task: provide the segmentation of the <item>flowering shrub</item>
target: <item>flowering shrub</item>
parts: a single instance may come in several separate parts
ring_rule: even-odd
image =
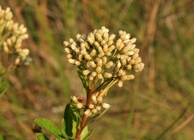
[[[14,22],[12,18],[13,16],[12,12],[11,12],[9,7],[4,10],[3,10],[0,5],[0,57],[2,61],[8,54],[9,55],[15,56],[15,60],[14,61],[11,65],[17,65],[23,62],[25,62],[26,59],[29,54],[29,49],[25,49],[21,48],[22,42],[24,39],[28,38],[28,34],[26,33],[27,29],[23,26],[25,25],[21,25],[16,22]],[[2,62],[0,63],[0,67],[4,67],[3,66]],[[12,56],[8,56],[10,57]]]
[[[3,76],[7,73],[14,68],[16,68],[18,65],[27,64],[31,61],[30,60],[28,56],[29,54],[29,49],[23,49],[21,46],[24,39],[28,38],[28,36],[26,32],[28,30],[23,26],[25,25],[21,25],[18,23],[13,21],[12,16],[13,18],[13,15],[9,7],[4,10],[3,10],[0,5],[0,97],[4,91],[5,92],[6,89],[8,85],[7,84],[6,80]]]
[[[107,103],[103,102],[103,98],[107,95],[108,90],[115,84],[122,88],[124,81],[135,79],[134,72],[138,72],[143,70],[144,64],[139,56],[139,51],[134,43],[136,42],[136,38],[130,38],[130,34],[120,30],[117,37],[115,34],[109,34],[109,30],[103,26],[101,29],[95,30],[87,35],[82,35],[78,34],[75,40],[70,37],[69,41],[64,41],[64,51],[66,52],[68,60],[71,64],[76,65],[77,67],[78,74],[83,84],[85,95],[85,97],[72,96],[70,103],[66,107],[64,115],[64,121],[63,123],[64,129],[62,132],[57,128],[57,133],[50,129],[50,126],[57,127],[48,120],[44,118],[39,118],[35,120],[39,125],[53,133],[56,137],[61,138],[70,139],[85,140],[89,138],[93,131],[88,131],[88,124],[92,122],[103,115],[111,106]],[[49,126],[45,124],[51,124]],[[39,137],[43,137],[40,134]]]

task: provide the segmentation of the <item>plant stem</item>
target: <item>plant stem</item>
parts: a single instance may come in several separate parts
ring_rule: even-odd
[[[77,134],[76,135],[76,139],[79,140],[80,140],[81,133],[83,129],[88,116],[84,113],[83,112],[82,119],[78,128]],[[89,106],[93,92],[93,87],[94,89],[95,81],[92,85],[92,86],[87,95],[86,104],[86,106]],[[87,108],[83,111],[85,112]]]

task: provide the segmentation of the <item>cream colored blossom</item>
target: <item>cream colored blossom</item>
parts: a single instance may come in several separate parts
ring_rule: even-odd
[[[93,91],[87,93],[87,97],[91,100],[86,102],[88,103],[84,106],[81,102],[76,103],[78,109],[84,109],[84,114],[87,116],[98,113],[103,112],[110,108],[110,104],[103,102],[103,97],[107,95],[108,89],[116,83],[119,87],[122,87],[125,81],[131,80],[135,78],[134,73],[137,72],[142,71],[144,67],[144,63],[142,63],[142,60],[139,55],[139,49],[137,49],[135,43],[137,39],[135,38],[131,38],[130,34],[124,31],[119,31],[117,35],[109,33],[109,29],[105,27],[101,27],[101,29],[96,29],[92,32],[87,35],[82,35],[78,34],[75,40],[71,38],[67,41],[64,41],[64,47],[65,45],[64,51],[66,52],[68,60],[70,63],[77,66],[79,74],[86,89]],[[76,100],[75,97],[71,97],[75,105]]]
[[[12,18],[13,16],[13,15],[9,7],[4,10],[0,5],[0,57],[4,57],[5,55],[9,55],[9,57],[15,57],[15,62],[13,62],[16,65],[20,63],[27,64],[26,61],[28,61],[29,49],[24,49],[20,46],[22,46],[22,41],[28,37],[26,26],[25,28],[24,25],[20,25],[19,23],[14,22]],[[13,65],[15,65],[14,64],[10,64]],[[16,53],[16,58],[15,56]]]
[[[83,70],[83,75],[87,77],[84,77],[90,81],[98,79],[104,81],[112,78],[114,82],[113,83],[119,82],[118,85],[120,88],[123,84],[123,81],[130,80],[134,78],[126,78],[128,74],[133,75],[129,72],[137,72],[142,71],[144,67],[144,63],[142,63],[142,59],[139,56],[139,49],[137,49],[135,43],[137,39],[135,38],[130,38],[130,34],[124,31],[119,31],[118,35],[113,34],[109,34],[109,29],[103,27],[100,29],[96,29],[92,32],[87,35],[77,35],[76,40],[71,39],[68,41],[64,41],[65,49],[66,54],[72,56],[67,58],[71,64],[78,65],[74,62],[79,61],[79,65]],[[97,75],[90,75],[88,74],[96,71]]]

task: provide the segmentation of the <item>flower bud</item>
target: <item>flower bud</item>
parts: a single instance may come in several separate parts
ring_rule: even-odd
[[[94,104],[97,104],[97,100],[96,95],[92,95],[92,100]]]
[[[133,43],[135,43],[137,39],[136,38],[132,38],[131,41]]]
[[[103,108],[108,109],[110,108],[110,105],[106,103],[103,103],[101,104]]]
[[[91,72],[88,70],[83,70],[83,74],[86,76]]]
[[[111,78],[112,76],[112,74],[107,72],[105,72],[104,75],[105,78]]]
[[[97,114],[97,109],[95,107],[94,110],[93,108],[91,112],[95,114],[96,112]]]
[[[96,108],[99,112],[101,110],[101,106],[96,106]]]
[[[78,101],[76,96],[71,96],[71,100],[75,103],[79,102]]]
[[[89,107],[91,109],[95,108],[94,107],[94,104],[89,104],[88,108]]]
[[[96,71],[98,74],[102,72],[102,67],[97,66],[99,67],[96,68]]]
[[[87,116],[90,116],[92,114],[90,109],[88,109],[83,113]]]
[[[119,80],[118,82],[118,86],[121,87],[123,86],[123,81]]]
[[[83,103],[79,102],[77,102],[76,105],[77,108],[80,109],[84,107]]]

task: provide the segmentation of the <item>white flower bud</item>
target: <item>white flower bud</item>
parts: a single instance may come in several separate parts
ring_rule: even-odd
[[[103,46],[103,51],[106,52],[108,51],[108,45],[106,44],[104,45]]]
[[[127,33],[125,38],[128,39],[130,38],[130,34],[128,33]]]
[[[76,96],[71,96],[71,100],[75,103],[79,102],[78,101]]]
[[[89,33],[88,37],[92,39],[93,40],[95,40],[94,34],[93,33]]]
[[[96,41],[95,40],[94,44],[96,48],[99,48],[100,46],[100,44]]]
[[[75,42],[74,41],[71,37],[69,40],[69,41],[71,44]]]
[[[91,58],[92,57],[96,55],[96,50],[94,48],[90,53]]]
[[[94,110],[93,108],[91,112],[95,114],[96,112],[97,114],[97,109],[95,107]]]
[[[109,40],[113,40],[116,36],[115,34],[111,34],[109,38]]]
[[[97,75],[99,79],[103,79],[103,78],[102,74],[99,74]]]
[[[127,70],[131,70],[132,66],[131,65],[127,65]]]
[[[12,43],[10,38],[8,38],[6,42],[7,42],[8,46],[12,46]]]
[[[78,41],[81,37],[81,35],[79,34],[78,35],[77,33],[76,38]]]
[[[90,81],[94,80],[94,76],[93,75],[89,75],[89,80],[92,80]]]
[[[102,67],[102,59],[99,59],[97,62],[98,67]]]
[[[102,103],[103,100],[102,96],[98,96],[97,99],[98,103]]]
[[[111,61],[107,63],[105,67],[108,69],[112,67],[112,66],[115,64]]]
[[[91,72],[88,70],[83,70],[83,74],[86,76]]]
[[[122,60],[121,58],[121,63],[122,65],[126,65],[127,62],[125,58],[123,58]]]
[[[135,76],[133,75],[127,75],[126,80],[131,80],[135,78]]]
[[[118,82],[118,86],[121,87],[123,86],[123,81],[119,80]]]
[[[92,100],[94,104],[97,104],[97,100],[96,95],[92,95]]]
[[[110,46],[114,43],[113,40],[109,40],[107,43],[108,46]]]
[[[97,111],[100,111],[101,110],[101,106],[96,106]]]
[[[16,58],[15,63],[16,65],[20,63],[20,58],[18,58],[20,57]]]
[[[11,40],[14,44],[16,41],[16,36],[12,36],[11,39]]]
[[[87,67],[97,68],[95,67],[97,66],[94,61],[88,61],[87,63]]]
[[[120,48],[121,43],[122,45],[122,40],[120,39],[118,39],[116,43],[116,47],[119,48]]]
[[[95,108],[94,107],[94,104],[89,104],[88,108],[91,109]]]
[[[97,66],[99,67],[96,68],[96,71],[98,74],[102,72],[102,67]]]
[[[107,72],[105,72],[104,75],[105,78],[111,78],[112,76],[112,74]]]
[[[105,55],[104,52],[102,52],[97,56],[100,58],[104,56]]]
[[[95,71],[91,73],[91,74],[94,78],[97,74]]]
[[[126,53],[126,54],[130,56],[133,55],[134,55],[134,51],[130,51]]]
[[[120,60],[117,64],[116,68],[117,68],[118,71],[121,67],[121,63]]]
[[[118,71],[118,76],[121,76],[125,74],[125,71],[121,69]]]
[[[131,41],[133,43],[135,43],[137,39],[136,38],[132,38]]]
[[[10,52],[9,51],[9,50],[8,46],[6,42],[3,42],[3,48],[6,53]]]
[[[131,57],[128,57],[127,60],[129,63],[131,59]]]
[[[69,55],[68,53],[67,58],[69,58],[69,59],[73,57],[70,53]]]
[[[77,102],[76,105],[77,108],[80,109],[84,107],[83,103],[79,102]]]
[[[108,109],[110,108],[110,105],[106,103],[103,103],[101,104],[103,108]]]
[[[135,71],[136,72],[142,71],[144,67],[144,63],[136,64],[138,65],[135,69],[134,67]],[[135,64],[135,66],[136,66],[136,65]]]
[[[139,57],[135,59],[135,63],[134,64],[142,63],[140,62],[142,61],[140,57]]]
[[[102,36],[98,33],[96,33],[95,36],[96,40],[100,42],[102,41]]]
[[[127,53],[130,49],[131,51],[131,46],[129,45],[127,46],[122,49],[122,53]]]
[[[90,109],[88,109],[83,113],[87,116],[90,116],[92,114]]]
[[[140,54],[136,53],[132,56],[132,59],[135,59],[139,57],[139,55]]]
[[[75,65],[80,66],[81,62],[80,64],[80,61],[75,61]]]
[[[95,40],[91,39],[93,38],[88,37],[87,39],[88,41],[91,45],[94,44]]]
[[[104,46],[106,44],[106,40],[102,40],[100,44],[102,45],[100,46]]]
[[[74,64],[75,63],[75,59],[68,59],[69,63]]]
[[[85,59],[87,60],[91,60],[92,58],[89,54],[85,54]]]
[[[104,66],[107,62],[107,57],[105,55],[102,59],[102,63]]]
[[[120,78],[121,81],[123,81],[127,80],[127,75],[122,75]]]
[[[65,48],[64,51],[67,53],[71,53],[70,49],[69,48]]]
[[[21,53],[21,55],[26,56],[28,55],[30,51],[28,50],[30,49],[23,49]]]

